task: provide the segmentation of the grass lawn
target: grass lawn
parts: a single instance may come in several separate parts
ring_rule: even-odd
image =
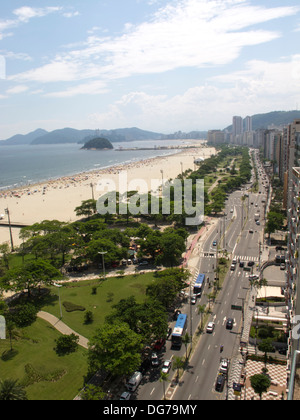
[[[80,347],[75,353],[68,355],[59,357],[53,349],[55,346],[55,340],[61,335],[56,330],[45,321],[39,319],[29,327],[19,330],[20,336],[17,340],[13,340],[13,352],[10,352],[10,340],[0,340],[0,377],[2,380],[8,378],[13,379],[17,379],[22,382],[29,384],[25,389],[29,400],[72,400],[83,387],[83,379],[87,372],[87,365],[86,350]]]
[[[62,304],[62,312],[63,316],[62,321],[79,334],[87,338],[91,338],[94,334],[95,330],[104,322],[106,316],[111,313],[113,305],[117,304],[120,300],[135,295],[137,302],[142,302],[145,298],[146,287],[153,281],[153,273],[145,273],[147,274],[131,275],[129,276],[109,278],[102,283],[98,280],[82,281],[71,283],[65,283],[62,288],[51,287],[51,294],[52,298],[41,309],[60,318],[60,311],[58,297],[58,293],[60,293],[61,302],[70,302],[74,304],[83,306],[85,311],[79,311],[67,312]],[[93,322],[89,324],[84,324],[84,315],[86,311],[91,311],[94,318]],[[92,294],[92,287],[97,287],[97,294]],[[56,296],[55,300],[52,296]]]

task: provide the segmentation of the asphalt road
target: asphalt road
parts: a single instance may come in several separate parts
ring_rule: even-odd
[[[232,309],[232,305],[242,306],[249,291],[249,281],[248,277],[251,271],[245,271],[238,263],[242,261],[247,266],[249,262],[255,265],[259,264],[263,238],[265,203],[267,197],[265,188],[260,184],[260,195],[248,192],[249,196],[242,200],[247,190],[233,192],[229,195],[226,205],[225,213],[219,220],[215,227],[207,235],[199,255],[198,272],[205,273],[208,278],[213,279],[216,262],[216,254],[225,249],[230,256],[237,259],[236,269],[227,274],[222,288],[214,305],[210,320],[215,323],[215,331],[211,334],[204,332],[201,336],[193,353],[188,366],[171,398],[175,400],[225,400],[228,389],[226,384],[222,393],[215,391],[215,384],[219,369],[221,356],[232,361],[239,349],[240,336],[243,320],[243,311]],[[161,400],[163,396],[163,384],[159,381],[160,373],[160,367],[149,371],[144,378],[133,399],[144,400]],[[200,299],[198,299],[196,305],[190,305],[189,300],[184,300],[179,308],[182,313],[187,313],[189,317],[188,332],[196,333],[200,321],[197,306],[207,304],[207,295],[210,291],[207,283]],[[161,361],[185,355],[185,345],[179,350],[171,350],[171,341],[167,340],[165,349],[159,356]],[[234,319],[234,325],[232,330],[226,329],[226,321],[229,317]],[[260,225],[255,224],[254,215],[260,211]],[[220,354],[220,345],[224,345],[224,350]],[[169,376],[170,380],[175,372],[171,370]],[[175,321],[170,324],[173,329]],[[212,243],[217,242],[217,246]]]

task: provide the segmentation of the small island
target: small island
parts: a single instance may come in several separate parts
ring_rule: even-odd
[[[83,147],[80,149],[91,150],[103,150],[112,149],[114,148],[110,141],[108,139],[104,138],[94,138],[85,143]]]

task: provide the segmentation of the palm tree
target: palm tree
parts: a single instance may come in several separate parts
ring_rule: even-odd
[[[186,350],[186,361],[188,357],[187,356],[187,347],[190,342],[191,342],[191,338],[187,332],[182,338],[182,341],[185,346]]]
[[[0,400],[4,401],[4,400],[8,401],[17,400],[27,400],[27,396],[23,386],[17,382],[19,381],[17,380],[10,379],[6,379],[4,380],[0,380]]]
[[[205,305],[198,305],[198,314],[202,315],[201,316],[200,319],[200,328],[202,332],[203,329],[203,314],[205,311]]]
[[[164,400],[166,399],[165,394],[165,382],[166,382],[170,381],[168,379],[168,374],[161,371],[160,376],[160,377],[159,381],[163,383],[163,388]]]
[[[184,367],[184,363],[180,357],[175,357],[174,361],[173,362],[173,370],[177,370],[177,383],[179,380],[179,370],[183,368]]]

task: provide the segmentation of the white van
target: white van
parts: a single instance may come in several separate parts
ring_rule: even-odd
[[[136,390],[142,379],[142,375],[141,372],[135,372],[128,382],[127,382],[126,386],[129,391],[133,392]]]

